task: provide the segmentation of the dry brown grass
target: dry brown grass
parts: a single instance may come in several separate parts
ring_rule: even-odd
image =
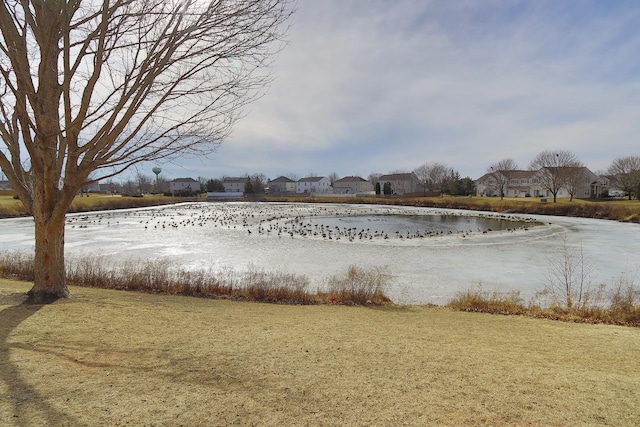
[[[325,289],[312,291],[307,276],[282,272],[269,272],[253,267],[241,272],[228,269],[218,272],[207,270],[186,270],[164,260],[140,260],[117,262],[94,256],[79,256],[66,259],[66,284],[96,288],[212,298],[219,298],[283,304],[321,304],[374,305],[391,304],[391,300],[384,293],[392,278],[385,268],[362,268],[352,265],[343,275],[336,275],[330,278]],[[34,281],[34,259],[32,254],[15,251],[11,252],[0,252],[0,277],[29,281]]]
[[[77,196],[70,207],[68,212],[81,212],[142,207],[164,205],[184,201],[184,199],[178,198],[167,197],[160,195],[150,195],[143,197],[130,197],[93,194],[88,197]],[[17,199],[13,199],[13,192],[6,192],[0,195],[0,218],[5,218],[29,215],[28,214],[23,204]]]
[[[457,312],[441,308],[376,308],[337,306],[287,306],[154,295],[83,288],[72,288],[73,297],[43,307],[18,305],[31,284],[0,280],[0,424],[8,426],[41,425],[174,425],[205,426],[244,425],[272,426],[509,425],[547,426],[586,425],[637,425],[640,413],[637,403],[640,384],[640,329],[556,322],[528,318]]]
[[[14,199],[12,192],[4,191],[0,195],[0,218],[10,217],[14,217],[23,216],[27,214],[26,210],[23,205],[18,199]]]

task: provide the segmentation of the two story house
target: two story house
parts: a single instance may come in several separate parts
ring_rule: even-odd
[[[354,195],[359,194],[374,194],[374,189],[372,183],[360,177],[354,176],[349,176],[342,178],[335,181],[333,187],[333,194],[350,194]]]
[[[170,192],[189,191],[199,191],[201,190],[199,182],[192,178],[176,178],[170,182]]]
[[[277,194],[296,193],[296,182],[284,176],[281,176],[273,180],[268,181],[269,193],[273,194]]]
[[[225,177],[223,180],[223,185],[225,192],[232,193],[244,193],[246,185],[249,179],[248,177]]]
[[[380,186],[382,192],[387,182],[390,186],[392,194],[400,195],[409,193],[413,193],[421,190],[418,179],[415,173],[411,172],[412,173],[399,173],[383,175],[379,178],[378,182]]]
[[[327,177],[308,177],[300,179],[296,183],[296,190],[295,190],[297,194],[332,194],[332,189],[330,181]]]

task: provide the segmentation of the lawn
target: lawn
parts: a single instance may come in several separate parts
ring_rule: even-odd
[[[640,328],[567,323],[522,317],[457,312],[441,307],[401,307],[295,306],[226,301],[71,287],[72,297],[46,306],[20,306],[29,283],[0,280],[0,425],[263,425],[363,426],[418,425],[636,425],[640,416]]]

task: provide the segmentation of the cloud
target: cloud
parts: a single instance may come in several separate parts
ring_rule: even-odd
[[[614,157],[638,153],[640,66],[640,30],[637,26],[640,7],[636,2],[574,1],[376,1],[349,1],[327,0],[320,2],[298,2],[288,45],[276,60],[273,70],[275,80],[267,94],[246,109],[247,116],[239,122],[231,137],[211,159],[192,167],[205,176],[235,175],[260,172],[272,177],[291,172],[303,176],[310,172],[366,175],[400,169],[411,170],[428,161],[442,161],[466,175],[478,178],[489,164],[505,158],[515,158],[524,168],[539,151],[555,148],[571,150],[592,169],[605,169]]]

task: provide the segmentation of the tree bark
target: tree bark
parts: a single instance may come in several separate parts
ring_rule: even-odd
[[[49,303],[61,298],[67,298],[69,294],[65,279],[64,246],[65,216],[57,214],[47,217],[37,212],[34,216],[35,224],[35,236],[34,285],[28,293],[28,302],[36,304]]]

